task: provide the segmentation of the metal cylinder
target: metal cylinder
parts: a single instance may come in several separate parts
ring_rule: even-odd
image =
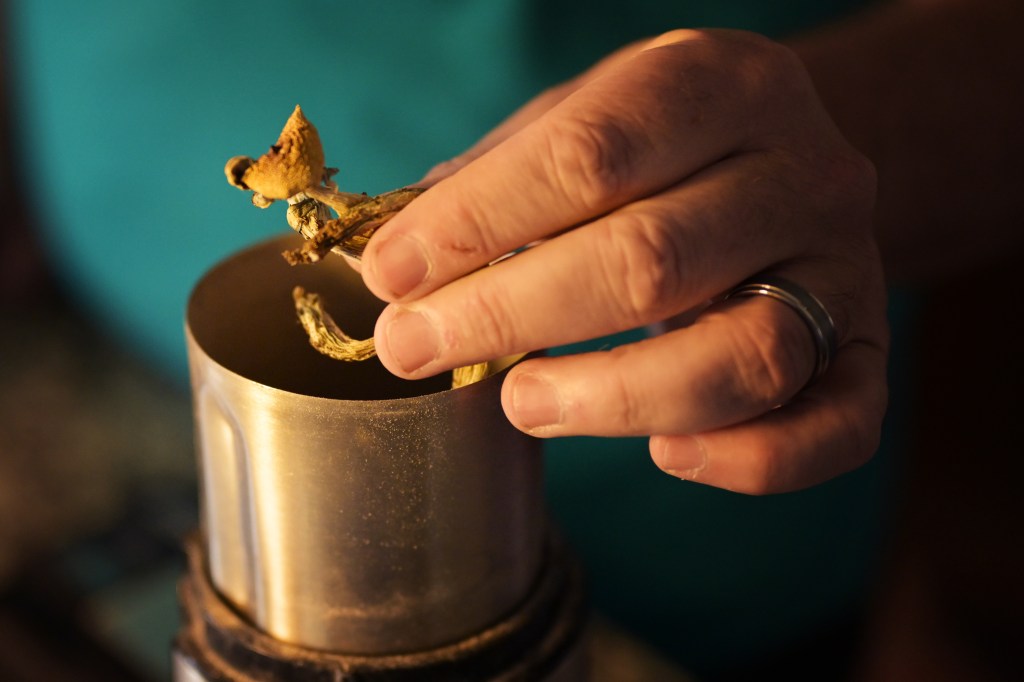
[[[499,405],[501,373],[464,388],[449,390],[450,375],[412,383],[392,377],[378,362],[344,363],[326,358],[310,348],[295,319],[291,291],[296,284],[321,294],[338,323],[354,337],[368,337],[383,304],[367,292],[357,274],[335,257],[314,266],[289,267],[278,253],[297,244],[291,236],[259,244],[215,266],[196,286],[187,310],[187,339],[194,396],[201,489],[201,544],[212,586],[237,612],[276,640],[321,651],[367,655],[382,655],[430,649],[469,637],[501,619],[526,598],[541,572],[547,531],[542,500],[542,466],[539,445],[510,426]]]

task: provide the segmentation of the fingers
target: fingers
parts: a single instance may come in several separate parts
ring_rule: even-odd
[[[608,436],[697,433],[752,419],[789,400],[809,380],[814,364],[814,347],[806,326],[792,310],[780,303],[761,297],[719,305],[704,313],[693,326],[607,352],[531,360],[510,371],[503,390],[503,404],[510,421],[520,429],[541,437],[586,434]]]
[[[787,221],[779,221],[777,204],[787,201],[771,183],[757,180],[778,171],[764,155],[743,155],[725,161],[662,194],[631,204],[600,219],[559,236],[499,264],[473,273],[411,303],[390,305],[378,320],[376,336],[380,359],[390,371],[408,378],[417,378],[486,359],[593,338],[658,322],[720,294],[746,277],[796,253],[805,252],[819,241],[816,229],[800,229],[817,223],[788,210]]]
[[[701,57],[721,58],[722,45],[710,45],[696,34],[683,52],[661,48],[642,51],[576,90],[534,121],[423,195],[378,231],[363,257],[365,282],[376,295],[391,301],[420,297],[514,249],[597,217],[630,201],[650,195],[743,148],[751,127],[749,113],[763,93],[757,88],[741,88],[701,66]]]
[[[711,300],[757,272],[782,276],[818,297],[836,322],[840,347],[829,372],[807,389],[817,350],[804,318],[783,302],[760,296],[730,300],[705,309],[691,326],[606,353],[529,360],[509,371],[501,401],[513,425],[536,435],[651,435],[652,456],[660,467],[682,477],[745,492],[777,492],[816,483],[862,463],[873,449],[885,404],[884,286],[870,229],[874,176],[867,163],[838,136],[795,58],[741,34],[672,33],[606,64],[590,77],[551,91],[524,109],[454,164],[433,174],[436,184],[378,231],[362,260],[364,281],[379,297],[392,302],[378,320],[374,338],[381,362],[399,377],[416,378],[495,357],[578,341],[657,322]],[[534,241],[539,244],[488,268],[483,266]]]
[[[756,419],[725,428],[691,435],[653,436],[650,443],[652,458],[658,467],[677,477],[748,494],[780,493],[809,487],[849,471],[865,463],[877,448],[882,420],[887,403],[884,349],[865,343],[853,343],[844,348],[827,374],[819,382],[799,393],[793,401]]]
[[[823,379],[803,389],[813,367],[813,349],[807,329],[791,310],[776,301],[758,297],[704,315],[693,327],[605,353],[531,360],[513,368],[503,387],[502,402],[509,419],[519,428],[540,437],[578,434],[613,436],[659,434],[651,437],[650,449],[656,465],[671,475],[747,494],[783,493],[819,483],[862,465],[875,450],[886,405],[885,372],[886,348],[870,341],[856,341],[846,344]]]

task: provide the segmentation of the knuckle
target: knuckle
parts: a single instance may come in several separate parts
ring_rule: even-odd
[[[682,291],[685,256],[673,221],[668,217],[630,212],[624,212],[610,217],[606,225],[611,262],[607,265],[608,275],[621,293],[619,297],[623,315],[635,324],[644,324],[663,317],[669,312]]]
[[[777,323],[774,317],[760,316],[747,316],[738,326],[731,340],[738,392],[754,410],[762,412],[774,408],[792,396],[805,382],[810,371],[811,349],[809,336],[801,323],[782,325]]]
[[[621,371],[611,371],[607,374],[609,381],[606,394],[606,404],[615,406],[607,418],[606,427],[616,434],[638,434],[647,433],[647,427],[646,423],[649,412],[641,402],[630,381],[630,373]],[[610,361],[614,365],[615,361],[629,355],[632,351],[626,347],[620,347],[609,351]]]
[[[513,321],[513,315],[507,304],[508,297],[489,287],[477,286],[470,291],[463,319],[471,325],[466,337],[471,339],[473,348],[468,355],[482,358],[495,356],[520,350],[515,332],[516,326]]]
[[[575,116],[552,126],[548,140],[548,177],[563,197],[577,208],[591,210],[607,206],[609,202],[622,194],[629,180],[634,161],[631,136],[621,123],[611,116],[586,118]]]

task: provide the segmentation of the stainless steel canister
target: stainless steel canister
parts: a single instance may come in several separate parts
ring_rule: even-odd
[[[291,292],[295,284],[320,294],[339,324],[355,337],[368,337],[383,304],[366,291],[359,276],[337,257],[313,266],[289,267],[278,253],[299,243],[291,236],[259,244],[215,266],[196,287],[187,308],[187,336],[194,396],[201,489],[201,544],[213,589],[241,615],[276,640],[322,651],[378,655],[425,650],[468,637],[501,619],[526,598],[541,572],[547,531],[543,512],[541,454],[536,442],[511,428],[499,406],[500,374],[463,388],[449,390],[450,375],[413,383],[390,376],[376,360],[349,364],[325,358],[310,348],[294,314]]]

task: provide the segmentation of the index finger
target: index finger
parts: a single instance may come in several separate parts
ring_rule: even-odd
[[[664,188],[743,147],[751,128],[752,103],[765,95],[764,60],[749,60],[730,70],[728,79],[714,65],[731,57],[720,40],[711,40],[696,31],[680,34],[678,42],[644,50],[577,90],[536,120],[418,198],[380,230],[364,253],[364,281],[375,294],[388,301],[417,298],[485,265],[505,253],[598,216],[625,203]],[[772,53],[758,43],[756,50]]]

